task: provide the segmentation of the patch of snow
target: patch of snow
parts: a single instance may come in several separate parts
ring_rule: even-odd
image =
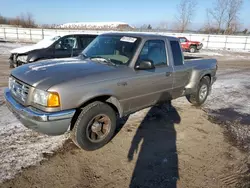
[[[220,53],[212,51],[207,51],[203,50],[205,51],[200,51],[198,55],[212,56],[225,56],[221,53]]]
[[[66,135],[58,136],[48,136],[37,133],[24,127],[13,115],[7,108],[3,101],[3,88],[0,88],[0,112],[1,116],[0,121],[0,167],[0,182],[4,182],[2,181],[13,178],[17,173],[21,172],[23,168],[38,164],[44,158],[43,153],[52,153],[60,147],[61,147],[66,139]]]
[[[221,49],[215,50],[207,49],[203,49],[196,53],[194,53],[184,52],[184,55],[191,56],[199,56],[212,57],[218,58],[222,57],[228,60],[245,59],[250,59],[250,53],[242,51],[230,51]]]
[[[217,111],[223,109],[233,109],[234,111],[244,115],[249,114],[250,116],[250,81],[249,83],[250,75],[250,71],[248,70],[242,70],[228,69],[225,71],[218,71],[217,74],[217,79],[215,83],[213,84],[212,89],[212,93],[208,96],[207,100],[204,104],[203,108],[208,110]],[[182,97],[175,100],[174,99],[175,104],[182,105],[188,104],[188,103],[185,97]]]
[[[233,109],[239,113],[244,114],[250,114],[250,81],[249,83],[250,75],[250,71],[230,70],[226,70],[228,71],[222,71],[218,73],[218,79],[214,84],[212,88],[212,93],[208,98],[207,102],[205,104],[205,108],[208,108],[213,110],[226,109],[226,108]]]
[[[201,50],[197,53],[193,53],[185,52],[183,53],[186,54],[190,56],[201,56],[199,55],[204,56],[225,56],[221,53],[219,53],[215,51],[209,50]]]
[[[0,42],[0,55],[6,55],[4,56],[10,55],[10,51],[15,48],[17,48],[22,46],[25,44],[19,43],[12,43],[4,42]]]
[[[220,51],[224,50],[223,51],[233,52],[237,52],[250,53],[250,50],[248,49],[236,49],[230,48],[232,49],[227,48],[229,49],[217,49]]]

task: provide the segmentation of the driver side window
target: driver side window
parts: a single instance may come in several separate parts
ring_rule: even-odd
[[[185,43],[187,40],[184,38],[180,38],[180,42],[183,43]]]
[[[77,49],[78,47],[77,38],[73,36],[68,36],[70,37],[65,37],[59,40],[55,45],[55,49],[58,50],[66,50]]]
[[[140,54],[138,58],[138,62],[148,60],[152,62],[155,67],[160,66],[166,66],[167,64],[167,58],[166,53],[165,42],[162,40],[148,40],[144,45]]]

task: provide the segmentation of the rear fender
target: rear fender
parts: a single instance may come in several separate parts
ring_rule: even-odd
[[[193,70],[188,84],[185,88],[187,94],[195,93],[196,92],[201,79],[205,76],[207,75],[210,79],[211,77],[211,71],[209,70],[202,70],[196,69],[194,70]]]

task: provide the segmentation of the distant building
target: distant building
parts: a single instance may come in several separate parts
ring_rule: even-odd
[[[131,29],[134,28],[129,25],[129,24],[122,22],[77,22],[75,23],[68,23],[60,25],[58,28],[73,29],[120,29]]]

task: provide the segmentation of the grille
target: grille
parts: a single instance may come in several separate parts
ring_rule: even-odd
[[[12,80],[11,87],[11,92],[17,100],[18,100],[23,103],[25,103],[28,97],[29,92],[30,88],[29,86],[18,80],[13,78]]]

